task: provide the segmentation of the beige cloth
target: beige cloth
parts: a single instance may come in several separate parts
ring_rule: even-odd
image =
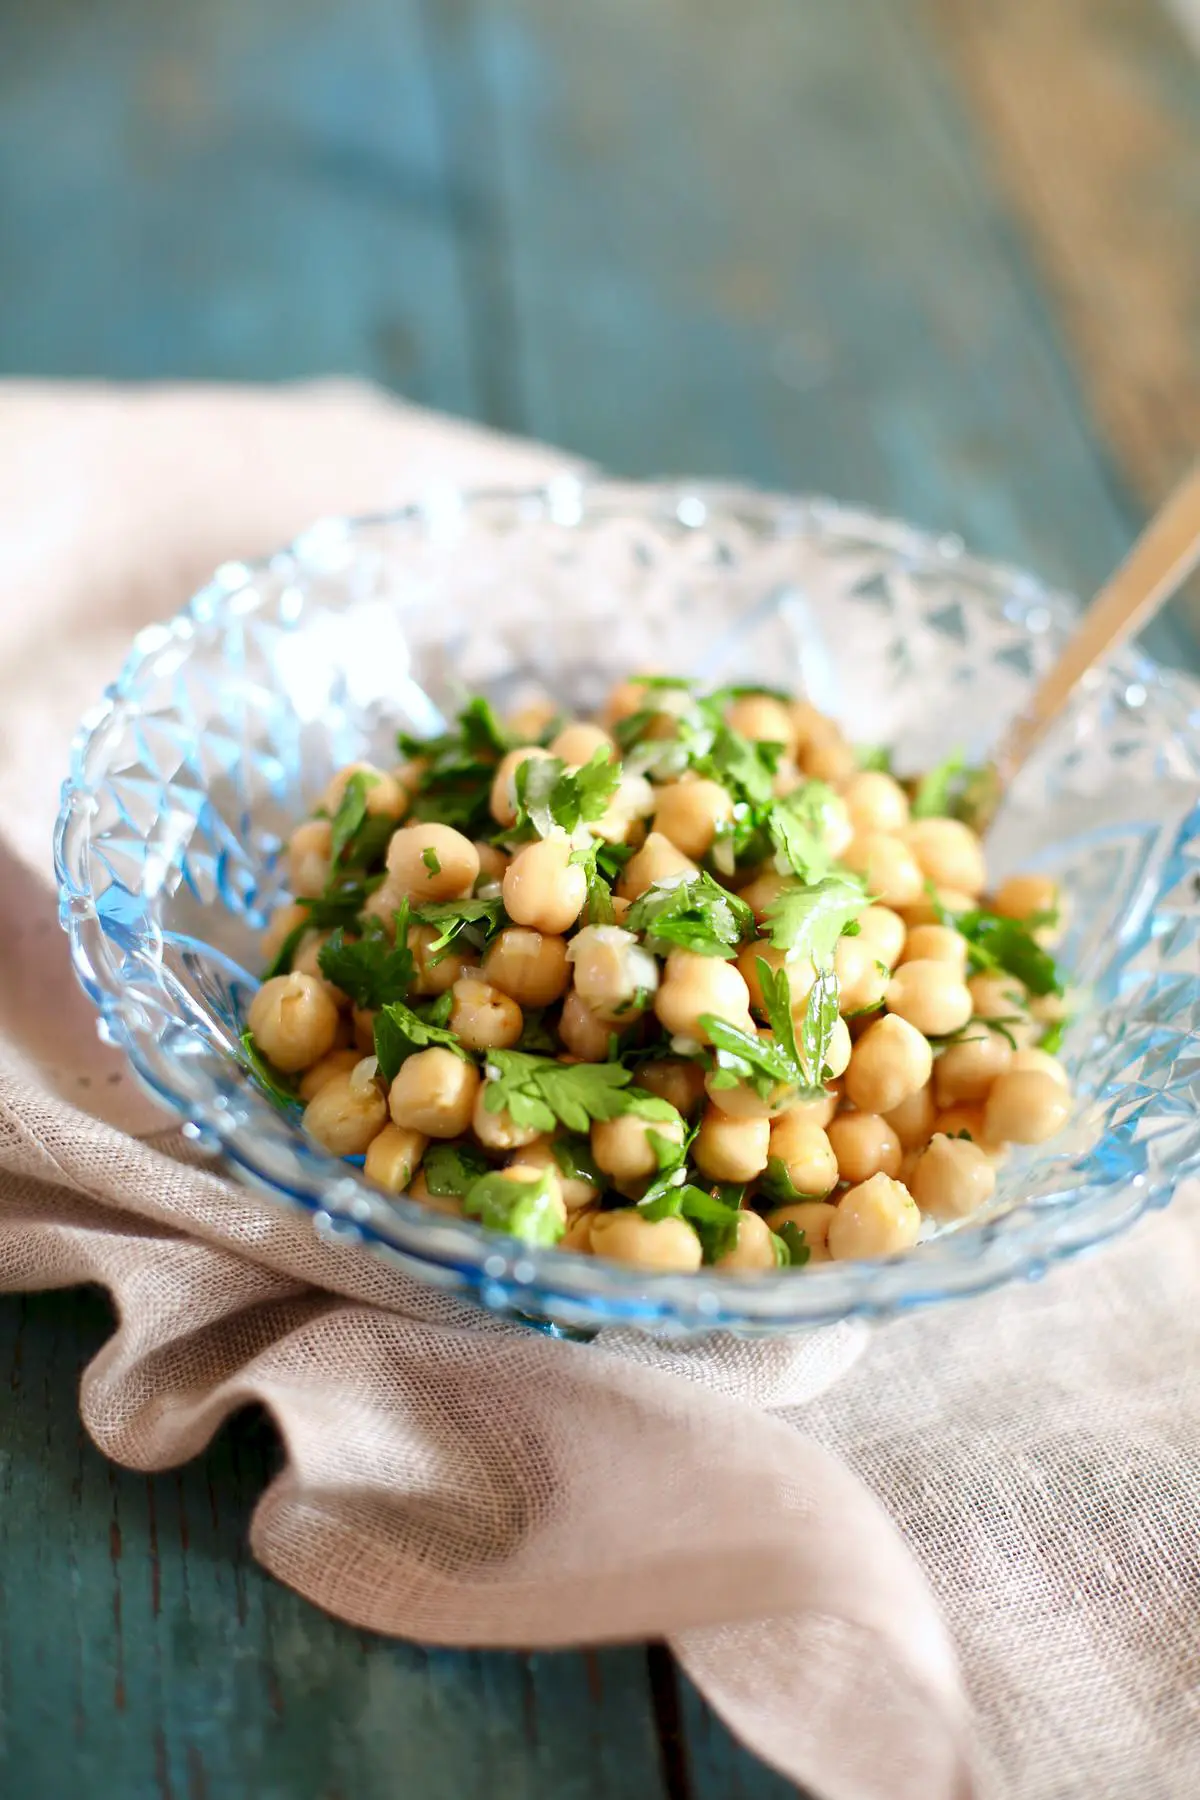
[[[83,1378],[82,1416],[99,1446],[131,1467],[158,1468],[194,1455],[230,1411],[251,1400],[268,1406],[284,1438],[288,1463],[256,1509],[251,1542],[264,1565],[320,1605],[360,1625],[441,1644],[549,1646],[664,1635],[717,1710],[758,1753],[826,1800],[1191,1800],[1200,1790],[1196,1222],[1195,1193],[1106,1252],[1046,1280],[902,1322],[873,1338],[844,1327],[793,1342],[663,1347],[616,1333],[583,1347],[501,1324],[313,1236],[307,1225],[217,1177],[96,1041],[93,1015],[71,978],[49,888],[48,837],[72,724],[114,671],[133,628],[174,609],[216,561],[265,549],[325,509],[383,506],[439,478],[525,480],[556,466],[548,456],[336,385],[280,393],[0,389],[0,1289],[101,1281],[116,1297],[120,1326]]]

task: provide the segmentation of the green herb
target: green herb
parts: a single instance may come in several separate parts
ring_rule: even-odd
[[[403,757],[420,758],[424,765],[411,815],[416,821],[443,823],[476,837],[491,826],[490,792],[497,762],[511,744],[485,699],[475,698],[459,714],[456,729],[427,740],[401,732],[397,744]]]
[[[985,1018],[976,1014],[964,1025],[954,1032],[938,1037],[930,1037],[929,1041],[933,1048],[935,1056],[957,1044],[983,1040],[987,1030],[993,1030],[1006,1039],[1010,1047],[1015,1051],[1019,1046],[1011,1027],[1026,1023],[1025,1016],[1019,1013]]]
[[[488,1169],[487,1161],[469,1146],[460,1144],[440,1143],[428,1148],[422,1160],[421,1167],[429,1192],[436,1197],[462,1197]]]
[[[724,958],[734,958],[741,943],[754,935],[754,914],[746,903],[724,889],[706,872],[695,877],[652,885],[632,904],[624,922],[626,929],[645,936],[645,947],[662,955],[679,946],[695,954]]]
[[[702,1015],[699,1022],[713,1046],[716,1072],[712,1079],[715,1086],[725,1088],[743,1083],[751,1086],[760,1097],[768,1098],[777,1087],[794,1087],[803,1076],[795,1061],[783,1046],[743,1031],[712,1015]]]
[[[505,923],[503,900],[499,897],[489,899],[469,898],[427,903],[413,909],[413,922],[435,927],[440,934],[428,947],[427,956],[432,965],[443,959],[452,944],[461,936],[476,949],[484,950]]]
[[[767,923],[772,944],[796,960],[808,959],[819,969],[831,963],[837,939],[855,922],[856,916],[868,903],[863,883],[850,876],[835,874],[826,877],[813,885],[787,885],[767,907]]]
[[[803,1090],[821,1092],[833,1033],[839,1014],[839,985],[836,975],[829,969],[818,976],[807,996],[798,1045],[791,1005],[790,983],[786,970],[773,971],[764,959],[759,958],[756,965],[769,1025],[777,1046],[791,1065],[793,1083]]]
[[[797,1189],[790,1175],[787,1163],[777,1155],[768,1158],[767,1167],[760,1179],[761,1191],[778,1204],[789,1204],[824,1199],[823,1195],[807,1194]]]
[[[311,919],[305,918],[288,932],[271,960],[263,971],[261,978],[264,982],[278,975],[290,972],[296,951],[301,941],[311,926]]]
[[[773,782],[784,746],[748,739],[725,724],[718,715],[713,726],[712,746],[707,759],[711,776],[741,799],[756,808],[769,808],[774,798]]]
[[[784,1222],[773,1235],[775,1240],[777,1265],[781,1267],[801,1267],[808,1263],[811,1256],[811,1252],[805,1241],[805,1232],[790,1220]]]
[[[1012,919],[981,909],[955,914],[939,907],[939,920],[967,938],[969,959],[974,970],[990,973],[1010,975],[1035,996],[1062,995],[1063,989],[1053,957],[1035,941],[1028,922]]]
[[[369,876],[353,876],[346,872],[334,871],[320,896],[313,898],[300,898],[298,903],[308,911],[310,924],[314,929],[327,930],[354,925],[360,916],[368,898],[383,882],[383,873]]]
[[[471,1060],[453,1033],[430,1021],[405,1004],[396,1002],[382,1006],[376,1014],[374,1026],[375,1051],[383,1078],[390,1083],[404,1062],[413,1054],[433,1046],[443,1046],[465,1060]]]
[[[729,703],[743,698],[754,697],[765,697],[787,704],[791,704],[792,696],[786,690],[774,688],[766,685],[750,683],[725,685],[711,692],[707,697],[710,704],[718,708],[723,712]]]
[[[774,803],[766,813],[765,823],[776,853],[786,861],[794,873],[807,883],[819,882],[830,873],[834,861],[826,846],[826,836],[830,807],[835,797],[832,790],[823,782],[810,781],[795,789],[793,793]]]
[[[859,746],[857,752],[857,765],[861,771],[875,771],[891,774],[893,770],[893,759],[890,749],[880,746]]]
[[[546,1170],[534,1181],[511,1180],[498,1170],[479,1177],[472,1185],[464,1198],[464,1210],[469,1216],[478,1217],[486,1228],[519,1238],[530,1244],[553,1245],[564,1235],[565,1225],[550,1170]]]
[[[692,1225],[701,1241],[705,1262],[714,1262],[735,1243],[741,1209],[696,1185],[685,1181],[681,1184],[667,1187],[653,1198],[640,1201],[638,1210],[652,1223],[668,1217],[682,1217]]]
[[[600,1189],[605,1188],[607,1178],[600,1172],[594,1161],[588,1138],[578,1135],[555,1138],[551,1145],[551,1153],[560,1172],[565,1179],[583,1182]]]
[[[951,815],[956,795],[961,791],[968,770],[962,750],[956,750],[920,778],[912,797],[911,816],[918,819]]]
[[[652,1220],[671,1215],[678,1210],[673,1201],[674,1193],[686,1184],[688,1156],[698,1130],[697,1126],[685,1131],[681,1141],[677,1142],[656,1131],[648,1130],[647,1137],[656,1157],[657,1172],[638,1203],[640,1209]]]
[[[1049,1023],[1039,1042],[1038,1047],[1047,1053],[1053,1055],[1057,1055],[1062,1047],[1069,1021],[1063,1018]]]
[[[239,1035],[243,1059],[250,1072],[271,1101],[282,1109],[291,1110],[298,1102],[298,1097],[293,1087],[273,1069],[258,1048],[248,1027]]]
[[[379,777],[367,771],[357,770],[348,778],[332,822],[331,849],[332,860],[335,865],[341,864],[347,860],[347,851],[366,821],[369,789],[377,784]]]
[[[603,746],[580,769],[571,772],[561,760],[553,757],[528,758],[517,767],[514,783],[517,802],[517,834],[531,826],[538,837],[546,838],[557,830],[570,834],[581,824],[601,819],[621,779],[621,765]]]
[[[593,1120],[607,1120],[632,1110],[645,1117],[676,1118],[676,1113],[667,1104],[630,1087],[632,1073],[617,1061],[598,1064],[565,1064],[554,1059],[512,1050],[494,1050],[488,1054],[484,1103],[489,1112],[507,1111],[516,1124],[551,1133],[559,1122],[575,1133],[587,1133]]]
[[[545,1021],[545,1009],[525,1010],[522,1030],[516,1046],[519,1050],[538,1053],[555,1051],[558,1047],[556,1039]]]
[[[414,976],[414,960],[407,943],[408,907],[405,901],[395,914],[395,942],[394,947],[381,919],[369,918],[363,922],[361,938],[349,942],[340,926],[318,953],[318,962],[322,975],[334,986],[349,996],[356,1006],[371,1009],[406,998]]]
[[[468,753],[484,758],[491,757],[498,759],[514,746],[514,741],[498,720],[489,702],[482,696],[473,697],[458,715],[459,732],[463,746]]]
[[[571,864],[583,867],[587,884],[587,894],[584,911],[586,924],[591,925],[613,924],[615,917],[611,888],[599,867],[599,844],[594,840],[590,845],[574,850],[569,860]]]
[[[596,860],[599,871],[610,883],[615,881],[636,852],[633,846],[621,843],[611,844],[599,842],[596,849]]]
[[[440,875],[442,866],[435,850],[431,847],[426,847],[421,854],[421,860],[430,877]]]

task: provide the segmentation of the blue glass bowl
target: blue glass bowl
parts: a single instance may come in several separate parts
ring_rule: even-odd
[[[323,523],[263,563],[226,565],[175,620],[140,633],[122,675],[78,734],[55,841],[63,920],[80,980],[144,1083],[265,1198],[300,1207],[351,1255],[382,1253],[422,1280],[475,1296],[485,1306],[577,1331],[621,1323],[660,1333],[777,1333],[976,1292],[1046,1265],[1128,1226],[1200,1162],[1200,688],[1130,652],[1092,682],[1017,783],[993,832],[992,867],[1052,870],[1072,897],[1066,965],[1084,997],[1064,1049],[1076,1086],[1072,1123],[1055,1143],[1014,1156],[985,1212],[893,1260],[768,1275],[658,1275],[523,1245],[386,1195],[308,1140],[255,1089],[235,1053],[259,958],[255,936],[285,893],[280,845],[337,765],[364,756],[388,763],[394,729],[434,730],[461,689],[484,690],[503,711],[547,694],[586,712],[630,669],[656,666],[718,682],[744,678],[803,688],[858,740],[895,745],[901,769],[918,769],[957,747],[981,759],[1049,662],[1071,621],[1072,605],[1028,575],[968,557],[959,543],[826,503],[719,487],[564,482],[538,492],[449,493],[384,517]]]

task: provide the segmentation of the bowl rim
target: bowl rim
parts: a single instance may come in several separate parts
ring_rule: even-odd
[[[188,646],[218,628],[237,598],[245,607],[257,579],[285,562],[302,571],[340,545],[385,526],[420,536],[441,535],[499,508],[511,522],[575,526],[587,516],[630,513],[696,530],[724,513],[769,528],[775,537],[862,541],[863,547],[957,571],[1027,607],[1043,607],[1055,633],[1068,630],[1079,603],[1016,565],[972,555],[957,535],[927,532],[886,515],[817,496],[777,494],[740,483],[686,480],[639,482],[570,475],[535,486],[439,487],[395,509],[320,519],[278,551],[222,564],[172,619],[140,630],[118,676],[75,733],[54,839],[61,917],[79,979],[98,1009],[100,1033],[125,1052],[144,1086],[183,1119],[186,1133],[215,1150],[252,1186],[313,1215],[319,1232],[335,1241],[363,1244],[424,1279],[473,1288],[485,1305],[590,1327],[623,1323],[651,1330],[778,1332],[844,1319],[883,1316],[943,1298],[980,1292],[1019,1274],[1031,1275],[1131,1225],[1149,1207],[1167,1203],[1180,1171],[1131,1173],[1125,1205],[1088,1221],[1085,1185],[1049,1214],[1024,1202],[979,1223],[925,1241],[901,1255],[873,1262],[825,1264],[806,1272],[659,1274],[499,1237],[469,1219],[446,1222],[408,1198],[385,1195],[344,1163],[303,1140],[307,1160],[323,1175],[308,1184],[283,1183],[260,1152],[262,1113],[297,1139],[300,1126],[284,1119],[256,1089],[232,1055],[228,1071],[250,1105],[230,1108],[227,1093],[189,1094],[166,1060],[148,1054],[141,1000],[108,947],[91,880],[89,822],[108,773],[104,748],[137,710],[138,682],[148,660],[172,642]],[[1111,664],[1113,677],[1200,701],[1200,685],[1132,648]]]

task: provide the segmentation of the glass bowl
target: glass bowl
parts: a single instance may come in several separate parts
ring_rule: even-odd
[[[79,978],[143,1082],[269,1203],[298,1206],[349,1255],[380,1253],[422,1280],[475,1296],[484,1306],[576,1332],[619,1323],[659,1334],[787,1332],[855,1315],[876,1317],[1028,1275],[1127,1226],[1200,1163],[1200,687],[1131,651],[1091,682],[1018,781],[995,827],[989,853],[997,876],[1020,867],[1054,872],[1072,897],[1065,966],[1085,997],[1063,1049],[1076,1086],[1073,1118],[1059,1140],[1013,1157],[984,1213],[892,1260],[763,1275],[659,1275],[520,1243],[386,1195],[306,1137],[252,1085],[235,1052],[259,959],[255,936],[284,894],[281,843],[338,765],[363,756],[388,764],[395,728],[433,732],[461,689],[483,690],[502,711],[549,694],[586,713],[628,671],[654,666],[707,679],[802,687],[859,741],[894,745],[901,770],[917,770],[957,747],[981,759],[1053,656],[1071,622],[1073,605],[1026,574],[969,557],[959,543],[825,502],[689,484],[643,486],[569,480],[535,492],[449,492],[383,517],[325,522],[262,563],[225,565],[177,618],[139,633],[122,674],[77,737],[55,840],[62,915]]]

